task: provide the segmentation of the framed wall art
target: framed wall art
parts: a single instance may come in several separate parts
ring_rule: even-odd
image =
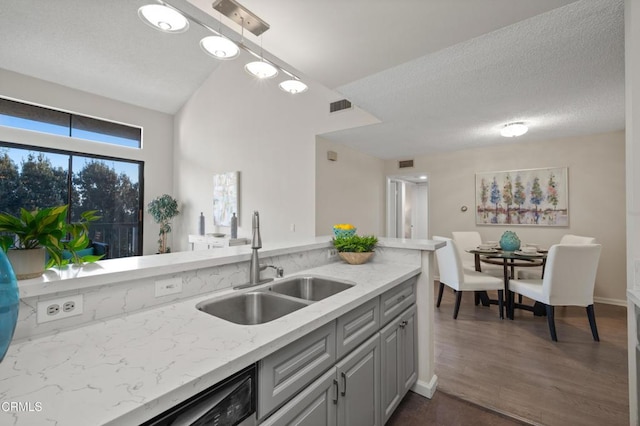
[[[214,225],[227,227],[231,226],[231,218],[234,212],[238,218],[240,217],[239,206],[239,172],[225,172],[227,173],[215,174],[213,177],[213,211]]]
[[[557,168],[547,168],[491,172],[477,172],[475,180],[476,206],[476,225],[523,225],[569,227],[568,188],[568,167],[559,167]]]

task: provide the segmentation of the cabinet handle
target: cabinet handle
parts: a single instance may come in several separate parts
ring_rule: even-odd
[[[333,382],[333,384],[335,388],[335,399],[334,397],[333,402],[336,406],[338,402],[338,398],[339,388],[338,381],[334,379]]]
[[[346,396],[346,388],[347,384],[346,375],[344,372],[341,372],[341,376],[343,380],[343,391],[341,392],[341,396]]]
[[[405,327],[408,323],[408,322],[403,320],[399,325],[399,327],[404,329]]]
[[[403,295],[399,297],[398,296],[397,301],[398,303],[403,301],[406,297],[406,295]]]

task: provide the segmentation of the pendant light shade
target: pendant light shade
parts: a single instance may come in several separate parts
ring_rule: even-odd
[[[228,39],[220,36],[209,36],[204,38],[199,42],[205,52],[218,59],[227,60],[236,58],[239,54],[239,49],[237,45]]]
[[[507,124],[502,128],[500,132],[503,137],[517,137],[523,135],[528,132],[528,127],[524,123],[520,122],[516,122]]]
[[[138,10],[139,17],[146,23],[154,28],[167,33],[180,33],[186,31],[189,26],[189,21],[184,16],[174,9],[160,4],[150,4],[140,7]]]
[[[283,91],[293,94],[296,94],[304,92],[308,89],[308,86],[299,80],[295,79],[290,79],[292,80],[287,80],[280,83],[279,86]]]
[[[278,73],[278,70],[272,65],[266,62],[262,61],[256,61],[245,64],[245,70],[256,77],[262,79],[267,79],[275,77]]]

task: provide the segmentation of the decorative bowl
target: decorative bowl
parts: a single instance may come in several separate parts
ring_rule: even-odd
[[[373,256],[375,252],[338,252],[339,256],[345,261],[350,264],[355,265],[363,264],[369,261],[372,256]]]
[[[356,228],[348,229],[340,229],[335,227],[334,226],[333,231],[335,238],[340,238],[349,237],[354,236],[357,230]]]

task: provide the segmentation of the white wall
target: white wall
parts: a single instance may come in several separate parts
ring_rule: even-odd
[[[333,225],[337,223],[350,223],[358,228],[358,233],[362,235],[371,234],[380,236],[384,235],[385,182],[383,174],[383,161],[379,159],[325,139],[318,136],[316,140],[316,172],[315,177],[316,195],[316,216],[315,231],[316,235],[331,235]],[[338,161],[328,161],[327,156],[327,151],[338,152]]]
[[[197,233],[199,213],[203,211],[207,219],[205,232],[229,232],[229,228],[215,229],[212,217],[212,176],[219,172],[240,171],[239,236],[251,236],[251,215],[254,210],[260,211],[262,242],[289,240],[316,235],[315,190],[315,135],[364,122],[372,122],[371,116],[358,110],[329,116],[329,102],[339,99],[337,94],[308,81],[309,91],[295,96],[285,93],[278,88],[279,77],[274,81],[257,81],[243,70],[244,63],[239,60],[222,63],[175,116],[176,143],[174,148],[175,182],[179,199],[183,207],[182,222],[173,230],[183,238],[173,245],[183,250],[188,249],[187,235]]]
[[[625,165],[624,132],[531,143],[523,143],[465,150],[415,158],[415,172],[429,174],[429,217],[430,235],[449,235],[452,231],[478,230],[485,240],[497,240],[507,228],[516,231],[522,241],[548,246],[558,241],[565,233],[592,236],[603,245],[595,292],[596,297],[622,303],[625,299],[626,278],[625,193]],[[554,228],[518,226],[476,226],[474,213],[475,197],[475,172],[492,171],[569,166],[569,189],[570,227]],[[397,161],[385,161],[385,175],[398,175]],[[459,208],[464,205],[469,208],[464,214]]]
[[[143,148],[139,150],[57,136],[46,135],[14,129],[0,127],[0,140],[11,142],[131,159],[145,162],[144,199],[145,206],[153,198],[164,193],[172,194],[173,180],[173,165],[171,159],[173,136],[173,121],[172,116],[73,89],[20,74],[0,69],[0,95],[22,101],[89,116],[143,127]],[[149,215],[145,213],[143,250],[145,254],[155,253],[157,248],[157,232],[158,228]]]

